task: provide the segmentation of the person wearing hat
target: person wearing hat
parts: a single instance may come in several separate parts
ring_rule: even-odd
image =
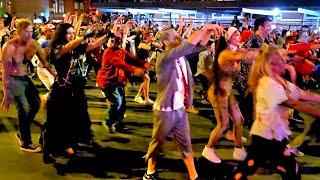
[[[148,61],[148,58],[150,58],[151,52],[155,50],[155,48],[156,48],[152,42],[154,37],[152,31],[148,29],[146,29],[142,34],[142,43],[141,41],[137,48],[137,57],[138,57],[147,61]],[[150,78],[148,72],[145,72],[143,77],[143,81],[142,84],[141,84],[137,94],[134,99],[134,101],[140,104],[152,104],[155,102],[154,101],[150,99],[149,94]],[[141,96],[142,92],[144,96],[144,101]]]
[[[245,50],[246,49],[239,48],[241,45],[241,35],[238,29],[234,27],[229,27],[226,34],[227,45],[227,49],[228,49],[234,52],[240,51],[244,53],[246,53],[246,57],[247,58],[243,59],[249,63],[252,62],[253,56],[253,54]],[[244,144],[247,140],[247,138],[241,136],[242,133],[236,135],[240,137],[237,137],[236,139],[234,131],[232,127],[232,124],[230,124],[229,128],[226,133],[225,136],[226,139],[232,141],[236,141],[237,138],[241,139],[241,140]],[[239,79],[239,74],[238,74],[234,77],[236,77],[236,81],[238,77]],[[243,126],[242,123],[240,124],[236,124]]]
[[[42,63],[39,61],[37,61],[37,74],[42,83],[44,84],[47,90],[50,90],[51,86],[54,82],[54,77],[49,73],[47,69],[44,68]],[[48,24],[43,27],[43,35],[39,38],[37,42],[41,45],[41,47],[45,50],[53,38],[55,33],[55,26],[52,24]]]
[[[227,40],[229,49],[235,52],[238,49],[240,45],[240,33],[238,29],[234,27],[229,27],[226,35]]]
[[[36,67],[36,72],[39,78],[42,83],[46,88],[49,91],[54,82],[55,77],[49,72],[39,60],[37,55],[35,55],[31,60]],[[46,54],[46,49],[49,43],[50,43],[54,36],[55,30],[55,26],[52,24],[48,24],[44,26],[42,30],[42,35],[37,41],[45,52]],[[48,98],[49,92],[46,93],[40,96],[41,102],[41,107],[44,107],[46,102]]]

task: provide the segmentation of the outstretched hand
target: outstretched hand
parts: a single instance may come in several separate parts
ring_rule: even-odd
[[[219,26],[221,25],[213,24],[207,24],[205,25],[204,25],[202,29],[213,32],[216,36],[221,37],[219,36],[223,35],[224,31],[223,27]]]
[[[185,24],[185,22],[182,16],[180,14],[179,17],[179,26],[184,26]]]

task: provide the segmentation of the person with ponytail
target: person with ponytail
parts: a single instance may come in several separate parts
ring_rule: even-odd
[[[235,139],[235,146],[233,154],[234,159],[239,160],[244,160],[246,157],[246,151],[243,147],[241,137],[242,132],[243,128],[243,118],[239,108],[238,103],[235,98],[232,92],[233,80],[234,75],[240,72],[240,62],[244,59],[243,55],[245,54],[239,52],[235,52],[227,48],[227,43],[225,37],[220,37],[217,43],[217,48],[215,60],[213,64],[212,75],[211,81],[212,83],[208,91],[208,98],[214,110],[215,116],[217,120],[217,125],[212,131],[208,142],[202,152],[202,156],[208,160],[213,163],[221,163],[221,159],[215,154],[214,150],[214,146],[222,134],[228,127],[229,122],[229,118],[232,117],[234,123]]]

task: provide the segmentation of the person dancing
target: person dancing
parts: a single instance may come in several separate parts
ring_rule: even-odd
[[[248,149],[248,155],[245,161],[234,171],[232,179],[246,179],[248,174],[249,175],[253,174],[257,168],[268,161],[279,172],[283,179],[288,180],[292,180],[301,179],[299,169],[295,159],[286,146],[287,145],[288,137],[292,134],[289,128],[289,124],[288,120],[290,107],[314,117],[320,117],[320,110],[314,107],[311,103],[320,104],[320,95],[302,90],[293,84],[281,77],[281,76],[285,70],[285,61],[281,55],[278,47],[264,44],[262,47],[262,51],[259,57],[256,61],[251,70],[248,83],[250,88],[254,96],[255,118],[250,132],[252,136],[252,143]]]

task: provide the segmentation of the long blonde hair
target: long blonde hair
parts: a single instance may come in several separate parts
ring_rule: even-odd
[[[271,60],[270,56],[275,53],[280,55],[279,51],[279,47],[270,45],[264,44],[261,46],[261,50],[260,54],[254,63],[251,69],[248,80],[248,84],[250,89],[253,93],[255,92],[258,85],[259,81],[261,77],[266,76],[270,77],[272,74],[271,65],[270,67]]]

